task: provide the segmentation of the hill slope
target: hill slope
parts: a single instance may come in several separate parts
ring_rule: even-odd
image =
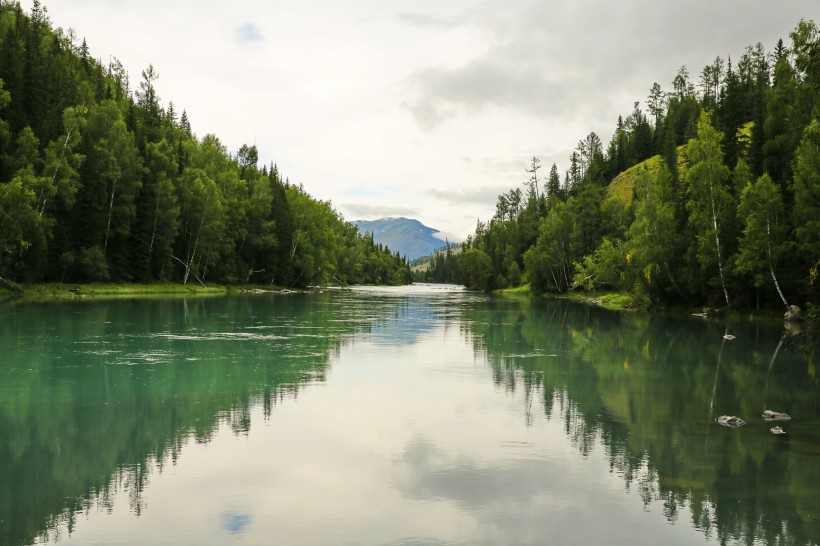
[[[414,219],[400,217],[396,218],[384,218],[370,221],[364,220],[353,221],[352,224],[358,228],[361,234],[372,233],[375,242],[389,247],[392,252],[399,251],[403,257],[410,259],[431,254],[446,245],[445,241],[434,236],[440,231],[429,227]]]

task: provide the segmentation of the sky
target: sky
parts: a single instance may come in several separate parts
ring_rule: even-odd
[[[539,157],[545,175],[553,162],[565,173],[571,151],[592,130],[608,143],[619,115],[629,115],[636,100],[644,103],[654,81],[668,91],[678,69],[685,64],[695,83],[702,68],[717,57],[738,59],[746,46],[760,42],[771,52],[780,37],[785,43],[801,18],[820,21],[819,0],[689,0],[680,3],[651,0],[446,0],[307,0],[285,2],[280,0],[42,0],[54,26],[75,30],[79,42],[85,37],[93,56],[106,64],[116,56],[130,74],[132,90],[138,85],[142,71],[151,63],[160,77],[155,85],[165,107],[172,101],[177,112],[186,110],[197,137],[212,133],[233,153],[243,144],[257,144],[261,164],[275,162],[283,174],[318,199],[327,200],[349,220],[399,216],[415,218],[455,240],[463,240],[481,220],[492,218],[498,194],[523,186],[530,158]],[[29,10],[34,0],[21,0],[21,6]]]

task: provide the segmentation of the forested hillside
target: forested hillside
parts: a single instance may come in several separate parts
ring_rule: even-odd
[[[820,40],[815,22],[801,20],[786,43],[781,40],[770,53],[760,44],[748,47],[739,60],[717,58],[693,81],[686,67],[679,68],[667,92],[657,82],[651,86],[644,111],[638,101],[627,118],[619,117],[612,139],[606,144],[593,132],[581,140],[569,159],[569,169],[561,176],[555,163],[543,177],[539,158],[531,159],[529,184],[499,196],[494,218],[479,224],[460,255],[440,255],[428,275],[432,279],[462,282],[474,288],[491,289],[530,283],[534,291],[566,292],[575,289],[604,288],[624,290],[643,295],[656,302],[727,307],[783,306],[818,301],[820,254]]]
[[[159,74],[149,65],[135,85],[116,58],[106,65],[91,57],[86,40],[78,40],[73,32],[52,27],[45,8],[35,0],[31,14],[24,13],[17,2],[0,1],[0,278],[18,282],[54,281],[181,282],[259,283],[296,286],[324,283],[407,283],[411,275],[406,260],[361,235],[328,203],[311,198],[301,185],[290,183],[274,165],[259,167],[257,147],[245,145],[231,154],[215,135],[195,136],[186,112],[162,103],[154,88]]]

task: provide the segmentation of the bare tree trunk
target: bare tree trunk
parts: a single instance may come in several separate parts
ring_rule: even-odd
[[[106,253],[110,230],[110,225],[112,217],[113,209],[113,205],[115,194],[116,180],[112,183],[112,187],[110,199],[108,216],[106,232],[104,244],[104,256]]]
[[[195,258],[199,240],[206,215],[210,199],[210,194],[206,201],[197,233],[192,251],[189,256],[188,261],[186,265],[186,272],[184,278],[183,284],[187,284],[188,277],[193,263]],[[202,283],[201,279],[199,283]]]
[[[664,266],[667,274],[673,286],[678,293],[688,304],[690,303],[688,299],[684,294],[676,282],[670,267],[669,268],[668,262],[664,261]]]
[[[710,168],[709,178],[710,198],[716,249],[716,255],[718,264],[721,283],[727,307],[731,307],[729,297],[724,278],[723,268],[721,254],[720,250],[719,227],[717,216],[715,201],[713,182]]]
[[[152,254],[153,246],[155,238],[157,220],[158,216],[158,211],[159,201],[157,197],[155,208],[155,215],[153,223],[151,238],[149,248],[149,261]]]
[[[171,255],[170,257],[175,260],[182,264],[186,268],[186,272],[183,284],[187,284],[187,280],[189,273],[193,275],[198,282],[204,287],[205,285],[203,281],[194,273],[190,270],[190,264],[182,261],[178,257]]]
[[[248,274],[246,278],[246,284],[250,284],[250,279],[253,274],[263,272],[265,271],[265,269],[257,270],[255,270],[251,267]]]
[[[766,221],[767,233],[767,252],[770,272],[774,283],[778,293],[787,310],[789,309],[789,305],[780,287],[774,272],[771,251],[770,224],[768,216]]]
[[[555,273],[551,265],[548,264],[549,269],[554,282],[560,293],[560,286],[558,280],[555,275]]]
[[[72,134],[76,126],[76,120],[71,127],[67,132],[60,155],[58,159],[62,159],[69,142]],[[41,194],[38,198],[38,202],[41,198],[42,200],[40,204],[39,211],[40,216],[42,216],[48,199]],[[55,168],[51,178],[52,187],[55,183],[57,174],[59,169],[59,164]]]

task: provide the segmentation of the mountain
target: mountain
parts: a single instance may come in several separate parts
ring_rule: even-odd
[[[374,241],[388,247],[392,252],[399,251],[402,256],[411,259],[431,254],[446,245],[445,240],[434,237],[440,231],[426,226],[417,220],[400,217],[396,218],[384,218],[376,220],[360,220],[351,222],[363,233],[372,233]],[[449,241],[453,243],[458,241]]]

